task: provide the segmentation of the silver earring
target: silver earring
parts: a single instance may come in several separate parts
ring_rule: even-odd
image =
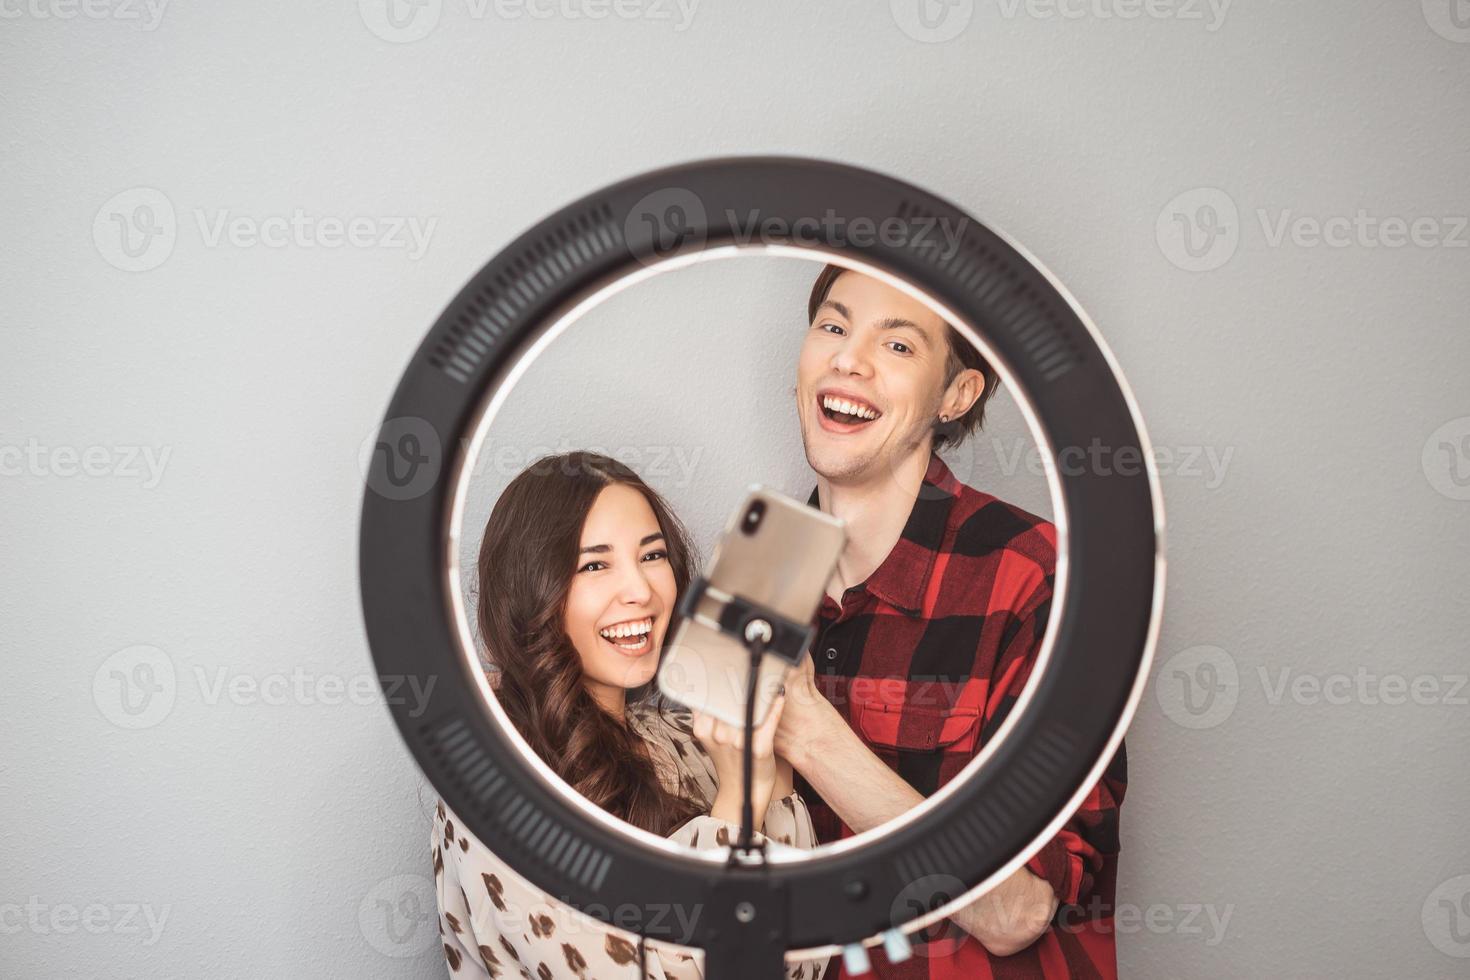
[[[948,414],[941,414],[940,419],[941,423],[947,423],[949,419]]]

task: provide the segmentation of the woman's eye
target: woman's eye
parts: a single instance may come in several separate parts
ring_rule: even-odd
[[[821,323],[818,327],[819,330],[839,335],[843,333],[843,328],[833,323]]]
[[[603,567],[606,567],[606,563],[594,560],[595,561],[589,561],[578,569],[579,572],[586,572],[598,570]]]
[[[912,352],[912,349],[902,342],[894,341],[889,346],[898,353],[903,354],[907,354]]]
[[[645,555],[643,559],[645,561],[658,561],[667,558],[667,552],[662,550],[655,550]]]

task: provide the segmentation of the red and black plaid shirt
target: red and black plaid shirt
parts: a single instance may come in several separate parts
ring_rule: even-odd
[[[1025,686],[1046,629],[1054,585],[1056,534],[1053,524],[959,482],[936,455],[898,542],[867,581],[846,591],[840,604],[825,596],[817,617],[818,637],[812,649],[819,686],[869,748],[920,793],[929,796],[964,769],[1000,725]],[[1010,957],[995,957],[950,920],[915,937],[913,959],[888,964],[880,948],[869,949],[876,977],[912,980],[1007,978],[1116,978],[1113,913],[1120,805],[1126,785],[1126,756],[1121,744],[1107,771],[1063,829],[1025,867],[1049,883],[1061,903],[1050,928],[1032,946]],[[798,785],[809,804],[819,841],[830,842],[853,834],[803,779]],[[828,978],[845,977],[839,957],[829,968]]]

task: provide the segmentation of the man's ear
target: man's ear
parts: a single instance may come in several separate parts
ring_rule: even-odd
[[[941,403],[940,412],[948,416],[949,421],[957,420],[969,411],[985,390],[985,375],[977,369],[967,368],[957,374],[948,386]]]

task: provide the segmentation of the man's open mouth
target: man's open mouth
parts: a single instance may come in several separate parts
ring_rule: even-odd
[[[818,393],[818,407],[825,418],[846,427],[860,427],[881,417],[882,413],[871,404],[854,397],[829,393]]]

